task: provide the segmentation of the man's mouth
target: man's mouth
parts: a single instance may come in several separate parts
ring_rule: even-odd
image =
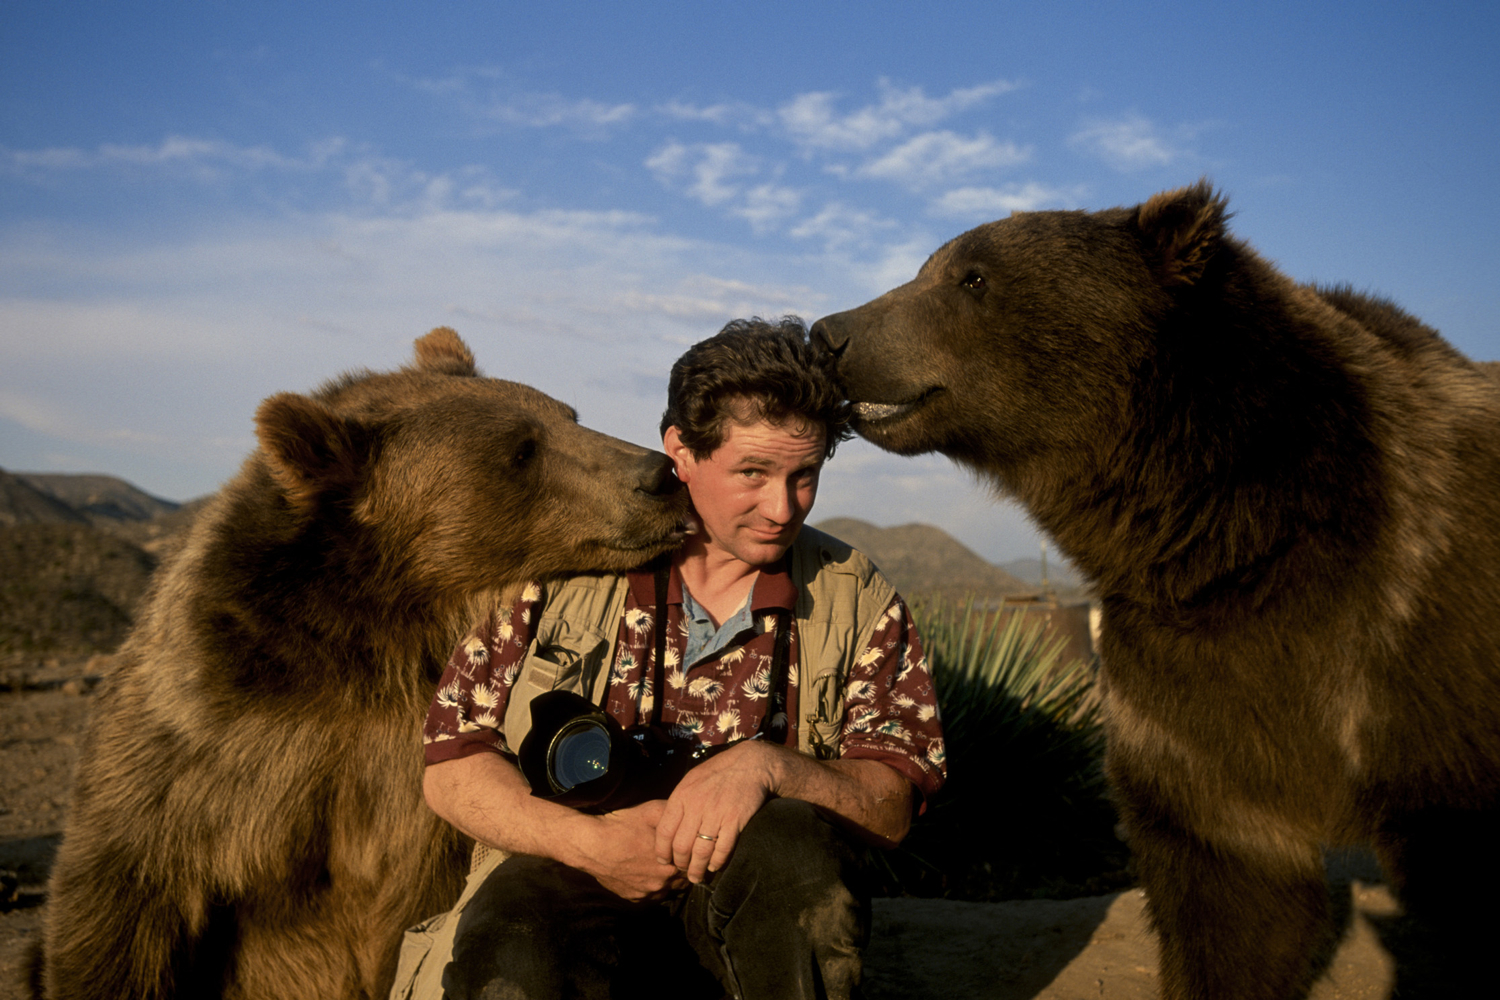
[[[788,526],[773,528],[758,528],[752,527],[748,528],[750,536],[759,542],[767,544],[780,544],[789,540],[789,538],[795,535],[795,531]]]

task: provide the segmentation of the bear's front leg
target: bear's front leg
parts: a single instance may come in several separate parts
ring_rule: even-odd
[[[1151,813],[1126,807],[1132,848],[1154,926],[1159,935],[1162,1000],[1295,1000],[1303,997],[1325,966],[1336,941],[1321,853],[1316,843],[1296,844],[1279,839],[1258,844],[1242,829],[1233,847],[1209,842],[1158,811],[1149,822],[1142,819]]]

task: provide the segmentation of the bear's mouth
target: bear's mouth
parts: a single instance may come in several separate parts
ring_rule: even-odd
[[[890,422],[907,416],[930,401],[933,397],[944,390],[940,387],[930,387],[913,400],[896,403],[881,403],[865,401],[854,402],[851,407],[859,423],[867,425]]]

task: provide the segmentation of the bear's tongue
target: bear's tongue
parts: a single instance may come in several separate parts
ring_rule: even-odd
[[[902,411],[909,408],[910,404],[858,402],[853,405],[854,412],[862,419],[869,421],[881,420],[893,416]]]

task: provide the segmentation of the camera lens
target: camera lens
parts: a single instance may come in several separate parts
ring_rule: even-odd
[[[610,735],[604,726],[590,720],[579,720],[565,726],[552,741],[548,764],[551,780],[557,790],[564,791],[604,775],[608,771],[611,745]]]

